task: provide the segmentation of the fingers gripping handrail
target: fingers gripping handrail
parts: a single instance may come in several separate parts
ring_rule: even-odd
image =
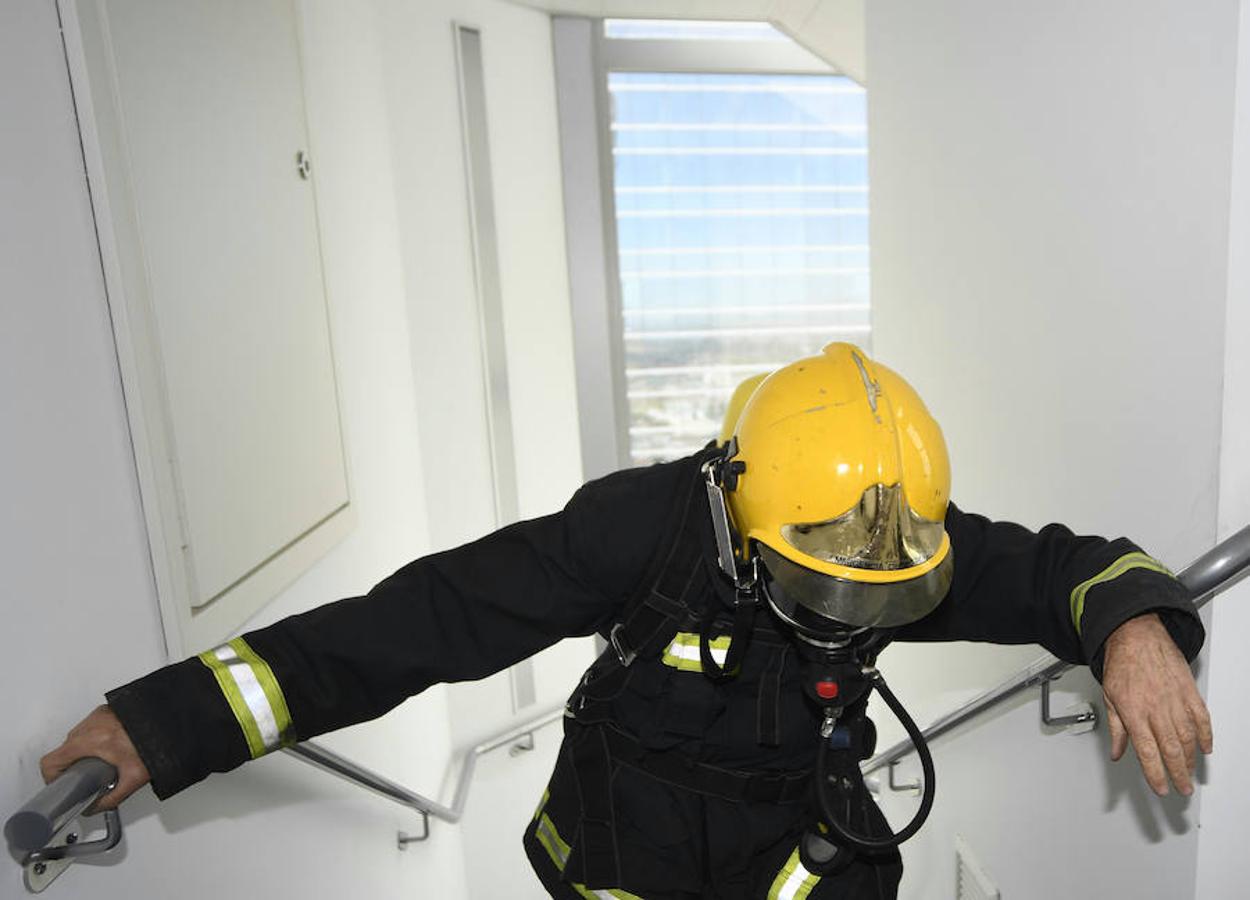
[[[1226,589],[1250,572],[1250,525],[1220,542],[1200,556],[1176,576],[1185,587],[1199,609],[1216,594]],[[1052,680],[1075,666],[1046,654],[1000,684],[939,718],[922,731],[926,741],[930,741],[1008,700],[1022,691],[1035,686],[1046,687]],[[866,775],[893,764],[909,754],[913,748],[910,740],[902,740],[862,764],[861,771]]]

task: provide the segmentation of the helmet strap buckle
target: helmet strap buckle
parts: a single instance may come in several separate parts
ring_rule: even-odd
[[[735,575],[735,593],[734,608],[744,605],[757,606],[761,601],[760,592],[759,559],[758,555],[753,555],[747,566],[743,567],[745,574],[736,568]]]
[[[736,452],[736,445],[732,440],[721,452],[705,461],[702,466],[716,546],[718,565],[722,572],[737,586],[742,582],[734,549],[735,539],[722,484],[725,464],[731,453]]]

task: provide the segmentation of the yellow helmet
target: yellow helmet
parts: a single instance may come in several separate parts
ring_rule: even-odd
[[[747,402],[760,383],[768,376],[769,372],[762,372],[743,380],[734,390],[726,409],[718,442],[722,444],[730,440],[734,435],[738,420]]]
[[[888,367],[874,363],[851,343],[831,343],[817,356],[798,360],[769,375],[754,389],[735,424],[736,452],[727,500],[743,561],[758,555],[768,576],[766,586],[775,611],[803,630],[819,631],[831,622],[853,627],[893,627],[923,617],[946,595],[951,579],[951,551],[944,525],[951,474],[945,444],[939,427],[911,386]]]

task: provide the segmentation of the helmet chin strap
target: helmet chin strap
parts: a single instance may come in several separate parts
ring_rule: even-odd
[[[745,463],[731,461],[737,453],[736,437],[730,440],[717,454],[711,456],[702,466],[717,549],[718,564],[722,572],[737,586],[742,585],[742,577],[734,550],[735,538],[729,516],[724,489],[735,489],[738,476],[745,470]]]
[[[714,657],[711,632],[715,616],[710,614],[701,627],[699,648],[702,670],[715,681],[724,681],[736,675],[747,649],[754,626],[755,612],[760,604],[759,560],[755,557],[740,566],[734,551],[734,537],[724,493],[726,487],[732,489],[745,467],[743,463],[731,461],[737,450],[736,439],[731,439],[719,453],[710,457],[702,466],[708,498],[720,570],[734,583],[735,591],[732,607],[733,624],[723,663],[718,663]]]
[[[742,660],[746,653],[755,624],[755,613],[760,604],[758,578],[753,565],[751,574],[736,582],[732,613],[733,621],[729,644],[722,664],[716,661],[713,653],[711,632],[715,616],[710,614],[703,623],[700,632],[699,650],[702,667],[705,674],[717,682],[727,680],[738,674]]]

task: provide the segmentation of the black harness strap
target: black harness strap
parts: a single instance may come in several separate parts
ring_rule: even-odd
[[[657,750],[646,747],[634,738],[609,724],[592,729],[603,734],[612,759],[640,770],[653,777],[684,789],[734,802],[752,802],[786,804],[806,801],[810,793],[811,772],[807,770],[783,773],[744,772],[692,761],[678,749]]]
[[[702,545],[699,534],[702,495],[699,479],[693,479],[676,528],[669,537],[670,547],[658,574],[645,594],[635,599],[628,607],[622,619],[610,632],[609,641],[622,665],[628,667],[639,656],[652,656],[660,654],[678,631],[695,620],[695,613],[687,602],[703,570]]]
[[[582,724],[610,721],[612,717],[611,700],[622,692],[634,671],[631,667],[637,658],[652,658],[660,655],[680,631],[694,629],[699,619],[690,602],[704,587],[705,570],[698,533],[701,495],[697,490],[701,482],[694,478],[679,515],[674,516],[677,525],[666,534],[669,546],[657,573],[644,579],[647,588],[629,602],[622,620],[609,632],[609,647],[592,666],[570,699],[567,710]]]
[[[628,667],[639,655],[652,656],[660,653],[685,622],[691,619],[692,614],[684,599],[699,570],[697,563],[686,572],[686,585],[676,593],[676,599],[663,594],[657,585],[641,602],[637,603],[623,621],[614,626],[609,635],[609,641],[623,666]]]
[[[756,603],[749,597],[739,596],[734,605],[733,612],[733,623],[730,635],[730,641],[723,666],[717,663],[712,655],[710,643],[715,616],[711,613],[706,617],[701,626],[699,648],[703,672],[714,681],[719,682],[727,680],[738,674],[742,660],[747,650],[754,627]]]
[[[756,627],[757,594],[747,587],[736,591],[729,626],[730,642],[722,666],[712,656],[709,642],[715,624],[723,634],[725,604],[705,604],[703,595],[720,590],[708,581],[719,576],[709,571],[706,556],[708,513],[702,477],[693,478],[675,525],[665,536],[669,548],[658,568],[652,568],[609,635],[610,647],[588,672],[568,704],[566,724],[572,764],[581,806],[581,823],[576,848],[585,884],[591,889],[620,885],[620,864],[614,820],[612,780],[618,765],[626,764],[669,784],[732,802],[783,804],[807,802],[810,792],[811,772],[765,773],[732,770],[697,762],[680,748],[650,749],[615,725],[614,700],[623,693],[637,669],[631,668],[635,660],[659,657],[679,632],[698,630],[703,673],[717,682],[737,675]],[[758,714],[761,738],[777,745],[778,691],[788,645],[783,638],[765,630],[757,639],[775,647],[761,687]]]
[[[590,728],[585,730],[572,745],[571,756],[581,804],[580,839],[574,843],[581,858],[581,875],[588,887],[615,887],[621,883],[619,854],[617,846],[611,787],[613,768],[612,760],[602,728]]]

